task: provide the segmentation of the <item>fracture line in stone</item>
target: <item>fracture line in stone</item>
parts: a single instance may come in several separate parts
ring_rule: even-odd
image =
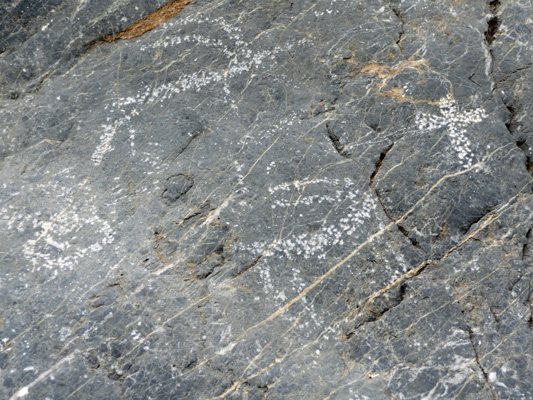
[[[29,394],[29,391],[31,388],[47,378],[53,373],[62,367],[66,362],[70,363],[75,357],[77,353],[72,353],[60,360],[56,363],[50,368],[39,375],[36,379],[26,386],[18,390],[9,400],[16,400],[24,397]]]

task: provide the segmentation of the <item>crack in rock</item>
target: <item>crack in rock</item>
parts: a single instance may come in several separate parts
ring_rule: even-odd
[[[390,2],[385,0],[385,2],[390,9],[395,15],[400,22],[401,24],[400,30],[398,32],[398,38],[395,43],[402,54],[403,54],[403,50],[401,46],[401,42],[405,33],[405,21],[401,14],[401,12],[397,7],[393,6]]]
[[[496,395],[490,383],[489,376],[486,371],[481,364],[479,355],[478,350],[475,344],[474,339],[474,334],[472,328],[468,327],[467,326],[467,330],[469,335],[469,339],[475,355],[475,360],[477,365],[481,371],[483,375],[485,381],[488,387],[491,392],[493,399],[493,400],[497,399]]]
[[[326,126],[328,139],[330,140],[336,152],[341,156],[345,158],[350,158],[350,156],[346,150],[344,145],[342,144],[338,135],[333,131],[327,122]]]
[[[376,177],[381,167],[384,160],[387,155],[391,150],[393,147],[395,143],[394,142],[388,146],[380,155],[380,158],[376,165],[375,169],[372,174],[371,174],[369,187],[373,189],[373,184]]]
[[[345,334],[347,340],[354,336],[356,331],[367,323],[376,321],[380,319],[388,312],[399,305],[405,298],[406,291],[408,286],[405,282],[397,287],[392,291],[388,292],[381,296],[375,298],[363,305],[360,312],[355,317],[351,329]]]
[[[493,92],[496,86],[493,75],[493,61],[492,46],[496,38],[500,25],[500,21],[497,15],[500,7],[500,1],[496,0],[489,2],[489,12],[490,10],[489,18],[487,22],[487,28],[484,34],[485,40],[484,50],[485,54],[485,73],[490,82],[491,88]]]
[[[529,153],[529,146],[526,139],[527,138],[519,137],[518,138],[515,143],[518,148],[523,152],[526,158],[525,166],[528,173],[533,177],[533,160]],[[505,123],[506,128],[511,136],[515,136],[515,122],[517,111],[515,107],[512,103],[508,103],[506,106],[508,113],[508,117]]]
[[[530,249],[530,245],[533,228],[530,228],[527,232],[525,238],[525,242],[522,249],[522,260],[525,260],[529,255]]]
[[[380,204],[385,214],[390,221],[395,222],[394,218],[390,215],[385,206],[382,199],[378,189],[373,187],[374,182],[375,178],[379,172],[384,160],[387,155],[392,149],[395,144],[393,141],[380,155],[380,158],[376,164],[375,169],[371,175],[369,185],[370,189],[373,189]],[[414,247],[421,249],[420,245],[416,239],[410,236],[409,232],[406,228],[399,224],[396,224],[397,227],[400,233],[402,233],[410,242]]]
[[[499,30],[500,25],[500,21],[497,15],[501,4],[499,0],[490,1],[489,6],[490,14],[491,14],[487,25],[487,29],[485,33],[485,40],[490,46],[494,41]]]

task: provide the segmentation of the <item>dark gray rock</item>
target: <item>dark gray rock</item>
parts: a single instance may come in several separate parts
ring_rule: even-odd
[[[167,179],[164,185],[164,190],[162,194],[162,197],[167,205],[171,205],[173,203],[185,194],[192,188],[194,181],[190,176],[183,174],[177,174],[179,175],[172,176]]]
[[[397,0],[272,2],[128,0],[119,1],[8,1],[0,5],[0,232],[0,398],[4,399],[266,399],[533,399],[533,234],[533,154],[532,41],[533,8],[529,2]],[[132,38],[123,32],[138,20],[144,34]],[[164,24],[170,10],[184,9]]]

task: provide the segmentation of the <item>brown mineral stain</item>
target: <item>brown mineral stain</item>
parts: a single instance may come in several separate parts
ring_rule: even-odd
[[[116,35],[109,35],[103,38],[102,41],[107,42],[114,42],[120,40],[127,40],[138,37],[172,19],[188,5],[193,2],[190,0],[171,0],[160,8],[147,15],[136,22],[132,25]]]
[[[400,63],[397,67],[392,68],[388,66],[374,63],[375,64],[368,64],[364,66],[359,71],[364,74],[377,75],[381,79],[387,80],[395,76],[401,72],[407,69],[412,69],[417,70],[419,74],[423,74],[424,70],[427,69],[427,60],[423,59],[410,59]]]
[[[379,96],[392,98],[399,102],[407,102],[415,104],[424,103],[434,105],[440,105],[442,100],[434,100],[418,99],[414,99],[406,95],[403,88],[400,86],[396,86],[390,90],[381,92],[379,90],[376,94]]]
[[[380,92],[376,93],[380,96],[390,97],[395,99],[400,102],[413,102],[413,99],[409,98],[410,97],[405,96],[404,90],[401,86],[397,86],[388,91],[382,92]]]

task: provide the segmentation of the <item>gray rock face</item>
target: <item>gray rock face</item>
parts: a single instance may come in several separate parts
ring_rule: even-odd
[[[0,4],[0,231],[0,399],[533,399],[533,186],[533,72],[533,6],[528,1],[322,0],[292,2],[123,0],[119,1],[7,1]]]

